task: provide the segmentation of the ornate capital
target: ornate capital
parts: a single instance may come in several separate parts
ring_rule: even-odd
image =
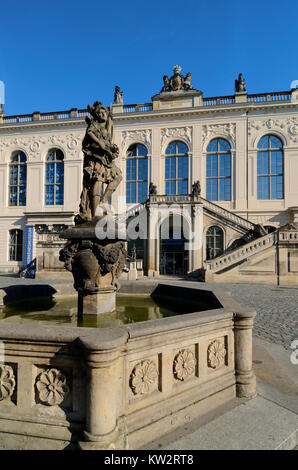
[[[165,151],[165,147],[170,141],[171,140],[176,139],[180,139],[185,140],[189,147],[190,150],[192,146],[192,127],[177,127],[175,128],[162,128],[161,131],[161,143],[162,153],[166,152]]]
[[[208,143],[212,138],[221,137],[229,137],[233,142],[235,148],[236,134],[236,123],[220,123],[218,124],[203,125],[202,128],[202,144],[204,145]]]
[[[146,129],[144,130],[139,130],[123,131],[121,135],[121,147],[122,151],[127,148],[128,148],[128,146],[134,143],[140,143],[144,144],[147,148],[148,149],[148,153],[151,154],[152,152],[152,133],[151,129]]]

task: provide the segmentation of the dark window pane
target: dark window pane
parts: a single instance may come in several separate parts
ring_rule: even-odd
[[[146,180],[147,182],[148,176],[148,159],[146,158],[142,159],[138,159],[138,179],[141,180]]]
[[[265,136],[264,136],[259,140],[258,144],[258,148],[263,149],[268,149],[269,147],[269,136],[267,135]]]
[[[218,141],[219,140],[215,139],[213,140],[208,144],[207,148],[207,152],[217,152],[218,148]]]
[[[271,174],[282,174],[283,172],[282,151],[271,151]]]
[[[146,147],[144,145],[138,144],[137,147],[138,156],[147,156],[148,152]]]
[[[169,157],[165,159],[165,178],[167,179],[171,179],[176,177],[176,158],[174,157]]]
[[[11,165],[10,168],[10,185],[17,185],[18,183],[18,165]]]
[[[135,145],[130,146],[127,152],[127,156],[132,157],[136,156],[137,154],[137,145],[133,144]]]
[[[166,194],[168,195],[172,195],[176,194],[176,185],[175,181],[167,181],[166,184]]]
[[[54,185],[48,185],[46,186],[45,199],[45,204],[48,205],[53,205],[54,203]]]
[[[231,198],[231,182],[230,178],[223,178],[219,180],[219,200],[230,200]]]
[[[188,157],[178,157],[178,178],[188,178]]]
[[[219,151],[230,151],[230,145],[228,141],[227,143],[227,141],[223,139],[219,139]]]
[[[59,149],[58,148],[55,152],[55,159],[61,161],[64,159],[64,155],[62,151]]]
[[[19,161],[22,162],[26,162],[26,157],[25,153],[21,152],[20,151],[19,157]]]
[[[271,199],[282,199],[283,197],[283,180],[282,176],[272,176],[271,179]]]
[[[127,160],[127,179],[128,181],[135,180],[136,178],[136,160]]]
[[[19,178],[19,184],[23,185],[26,184],[26,165],[20,165],[19,168],[19,173],[20,171]]]
[[[18,162],[19,158],[18,157],[18,153],[15,154],[11,156],[11,162]]]
[[[139,182],[138,185],[138,201],[136,201],[140,203],[144,201],[148,198],[147,186],[147,182]]]
[[[9,205],[12,206],[16,206],[17,204],[17,188],[15,185],[14,187],[10,187],[9,201]]]
[[[126,199],[127,203],[136,203],[136,183],[127,183],[126,186]]]
[[[52,151],[48,153],[46,160],[49,161],[54,161],[55,159],[55,153],[56,152]]]
[[[257,174],[260,175],[268,175],[269,173],[269,152],[258,152],[257,159]]]
[[[257,198],[260,199],[269,199],[269,177],[267,176],[259,176],[257,180]]]
[[[222,154],[224,155],[219,155],[220,161],[220,165],[219,176],[230,176],[231,174],[231,161],[230,154]]]
[[[281,148],[283,147],[282,143],[280,139],[272,135],[270,137],[270,147],[273,148]]]
[[[207,155],[206,160],[206,176],[209,177],[214,177],[218,176],[217,159],[217,155],[215,154],[210,154],[212,155]]]
[[[188,152],[188,147],[182,142],[177,142],[177,153],[180,154],[187,154]]]
[[[187,181],[178,181],[178,194],[182,194],[184,195],[188,194],[188,189],[187,185],[188,187]]]
[[[19,190],[19,205],[21,206],[25,206],[26,204],[26,188],[25,186],[21,186]]]
[[[50,163],[52,164],[46,164],[46,183],[54,183],[54,163]]]
[[[57,163],[56,166],[56,183],[63,183],[64,181],[64,163]]]
[[[63,189],[63,185],[56,185],[56,205],[63,205],[64,201],[63,199],[64,199]]]
[[[166,154],[171,154],[175,155],[176,153],[176,144],[177,143],[173,142],[169,144],[166,150]]]
[[[218,199],[217,194],[217,179],[210,179],[206,181],[206,196],[208,200],[214,200],[214,201]]]

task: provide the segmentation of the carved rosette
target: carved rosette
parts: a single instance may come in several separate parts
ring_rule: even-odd
[[[176,355],[173,366],[174,376],[177,380],[184,381],[188,379],[194,374],[195,370],[195,366],[196,362],[193,353],[188,349],[184,350],[182,350]]]
[[[141,395],[149,393],[152,388],[157,382],[158,377],[158,373],[157,368],[155,362],[149,360],[145,360],[135,366],[131,374],[130,379],[130,387],[135,395]]]
[[[192,127],[181,127],[177,128],[165,128],[161,129],[161,145],[162,151],[165,151],[165,145],[173,139],[177,139],[181,138],[186,141],[189,147],[189,149],[191,148],[192,140]]]
[[[70,390],[69,386],[68,386],[66,377],[58,370],[53,368],[45,371],[41,373],[38,377],[36,381],[36,387],[38,394],[39,400],[43,403],[50,406],[59,405],[64,401]]]
[[[225,361],[225,357],[227,352],[225,347],[223,343],[217,340],[215,340],[209,345],[207,354],[208,360],[208,366],[214,369],[216,369],[224,365]]]
[[[12,396],[15,389],[16,382],[15,381],[15,376],[12,367],[8,365],[0,365],[0,401],[7,399],[8,399]]]

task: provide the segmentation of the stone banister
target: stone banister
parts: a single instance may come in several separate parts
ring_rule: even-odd
[[[207,271],[211,271],[214,273],[221,271],[241,261],[245,260],[249,257],[270,247],[274,245],[277,239],[277,232],[274,232],[254,240],[230,252],[217,257],[211,260],[205,261],[205,266]]]
[[[253,230],[257,227],[256,226],[255,224],[239,216],[232,212],[227,210],[212,202],[207,200],[200,196],[199,198],[200,200],[203,204],[204,209],[208,211],[212,212],[219,216],[220,216],[238,226],[247,230]]]

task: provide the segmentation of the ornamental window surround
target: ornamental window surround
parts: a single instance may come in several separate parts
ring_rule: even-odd
[[[186,144],[180,141],[172,141],[167,147],[165,153],[165,194],[171,195],[189,194],[189,150]]]
[[[265,135],[258,141],[257,166],[257,199],[261,200],[278,199],[283,199],[284,195],[284,184],[283,179],[284,179],[283,146],[282,141],[277,137],[273,135]]]
[[[9,206],[26,206],[26,194],[27,172],[27,159],[25,153],[21,151],[18,151],[13,153],[10,160],[9,171]]]
[[[228,141],[221,138],[217,138],[210,141],[207,147],[206,162],[206,199],[213,201],[231,201],[231,147]]]
[[[23,257],[23,231],[20,229],[13,229],[9,231],[9,261],[22,261]]]
[[[54,148],[49,151],[46,158],[45,179],[45,205],[64,205],[64,154],[60,149]]]
[[[144,145],[140,144],[131,144],[127,151],[126,166],[126,203],[140,203],[144,201],[148,198],[148,150]]]

